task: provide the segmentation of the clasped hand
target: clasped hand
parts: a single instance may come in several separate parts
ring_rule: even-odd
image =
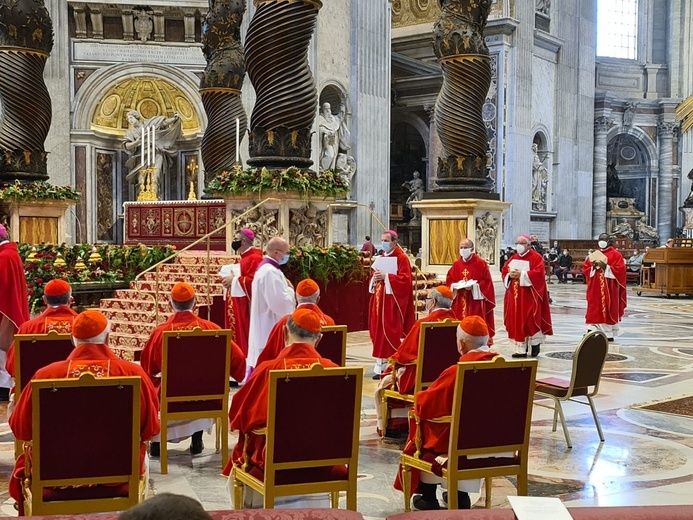
[[[376,270],[373,276],[373,280],[377,282],[379,282],[384,281],[385,277],[385,273],[384,272],[380,270]]]
[[[513,279],[517,279],[520,278],[522,272],[516,269],[514,269],[509,272],[509,277]]]

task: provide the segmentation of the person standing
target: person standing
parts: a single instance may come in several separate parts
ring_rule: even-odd
[[[383,255],[376,258],[391,258],[396,260],[396,273],[387,273],[382,270],[375,269],[370,281],[369,324],[369,332],[373,347],[373,356],[376,360],[373,379],[379,379],[387,365],[387,359],[397,351],[403,337],[411,328],[415,320],[411,270],[411,264],[407,256],[398,244],[398,234],[394,231],[388,230],[381,236]]]
[[[274,237],[267,243],[267,253],[259,265],[252,283],[252,297],[250,309],[250,321],[247,364],[250,370],[257,366],[257,361],[266,344],[270,333],[275,324],[284,316],[293,312],[295,308],[295,299],[294,288],[279,268],[288,262],[290,251],[288,242],[280,237]]]
[[[466,238],[461,240],[459,249],[460,257],[452,266],[447,274],[446,285],[449,287],[454,283],[472,280],[478,282],[461,290],[456,290],[452,308],[455,313],[456,319],[462,320],[468,316],[478,315],[485,320],[489,330],[490,345],[495,334],[494,310],[495,306],[495,292],[491,275],[487,262],[474,252],[474,244],[472,240]]]
[[[365,236],[365,241],[360,251],[363,253],[366,253],[365,256],[372,256],[376,254],[376,249],[371,240],[371,236]]]
[[[549,297],[546,283],[544,261],[543,256],[533,249],[528,235],[520,235],[517,239],[516,252],[505,264],[501,272],[506,291],[504,302],[504,323],[509,337],[515,348],[514,358],[526,358],[529,352],[533,358],[539,355],[541,344],[547,335],[553,335],[549,303]]]
[[[246,357],[248,353],[248,342],[250,318],[250,303],[252,299],[252,282],[256,271],[263,257],[262,251],[258,248],[253,247],[255,236],[254,232],[246,227],[235,233],[232,248],[241,256],[240,265],[240,277],[235,277],[233,273],[222,279],[222,283],[227,290],[225,320],[227,329],[233,330],[234,340]]]
[[[17,244],[9,241],[9,235],[7,229],[0,223],[0,401],[8,401],[12,383],[10,375],[6,370],[7,353],[13,342],[14,336],[21,325],[30,319],[27,291],[27,286],[22,259],[18,253]]]
[[[558,283],[561,284],[561,283],[566,284],[567,282],[567,274],[571,267],[573,262],[572,256],[569,254],[568,250],[564,250],[562,255],[559,257],[555,271],[555,273],[558,279]]]
[[[614,341],[614,337],[620,334],[619,324],[624,314],[627,303],[626,288],[626,266],[625,261],[621,253],[612,247],[610,238],[608,234],[604,233],[598,237],[598,244],[600,251],[605,259],[599,260],[594,259],[596,253],[586,260],[583,266],[583,272],[587,285],[587,303],[586,322],[588,331],[598,330],[604,333],[609,341]]]

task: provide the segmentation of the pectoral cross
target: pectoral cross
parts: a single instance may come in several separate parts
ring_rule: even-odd
[[[468,279],[469,272],[468,269],[465,268],[462,273],[464,278],[464,281],[467,281]]]

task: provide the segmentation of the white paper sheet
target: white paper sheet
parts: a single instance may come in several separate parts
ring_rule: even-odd
[[[473,286],[478,284],[479,283],[475,280],[469,280],[465,281],[461,281],[451,284],[450,288],[453,290],[459,290],[468,288],[473,287]]]
[[[387,274],[397,274],[397,257],[377,257],[374,261],[372,265],[372,270],[378,270],[382,271]]]
[[[551,497],[539,497],[507,496],[508,500],[518,520],[572,520],[572,516],[559,498]]]
[[[509,269],[511,270],[528,271],[530,270],[530,262],[526,260],[512,259],[509,264]]]

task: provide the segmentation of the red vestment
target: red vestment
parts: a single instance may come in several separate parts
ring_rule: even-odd
[[[371,296],[369,306],[369,331],[371,340],[373,344],[373,357],[386,360],[396,352],[404,335],[409,332],[415,320],[411,270],[410,260],[400,247],[396,247],[389,256],[397,259],[397,274],[386,274],[387,281],[374,282],[371,278]]]
[[[318,363],[325,367],[339,367],[335,363],[320,356],[313,346],[305,343],[294,343],[281,350],[277,358],[263,363],[257,366],[249,379],[233,396],[229,414],[231,429],[239,431],[239,439],[227,464],[222,474],[229,477],[234,463],[239,465],[244,463],[243,455],[244,445],[247,441],[245,449],[248,456],[250,465],[264,469],[265,443],[266,435],[255,435],[251,431],[264,428],[267,424],[269,381],[269,371],[274,370],[299,369],[308,368],[314,364]]]
[[[469,316],[479,316],[484,319],[489,329],[490,339],[495,335],[495,328],[494,309],[496,304],[495,299],[495,292],[488,264],[477,254],[472,254],[468,261],[458,258],[447,273],[446,284],[449,288],[452,283],[461,281],[476,280],[483,299],[473,299],[473,290],[462,289],[457,291],[452,308],[455,312],[456,319],[460,321]]]
[[[0,246],[0,313],[9,319],[14,325],[15,330],[19,328],[22,324],[30,319],[27,291],[27,284],[24,272],[24,266],[18,252],[16,243],[8,242]]]
[[[82,373],[89,372],[98,377],[140,376],[141,380],[140,409],[140,458],[142,475],[144,472],[144,461],[147,447],[145,443],[160,432],[160,424],[158,414],[158,397],[155,389],[141,367],[131,362],[120,359],[104,344],[82,344],[71,353],[67,360],[54,363],[37,371],[33,379],[56,379],[79,378]],[[17,440],[28,441],[32,440],[32,385],[26,385],[23,390],[14,410],[9,419],[9,424]],[[21,482],[24,477],[25,459],[22,454],[15,463],[15,469],[10,484],[11,496],[20,503],[21,495]],[[109,448],[104,445],[104,451]],[[49,439],[43,438],[44,442]]]
[[[167,321],[160,325],[153,331],[142,352],[140,361],[143,369],[157,389],[160,384],[160,377],[156,377],[161,371],[162,363],[163,333],[167,331],[182,330],[193,330],[196,326],[203,330],[220,330],[219,326],[212,322],[201,318],[190,311],[184,311],[173,314]],[[245,377],[246,362],[245,357],[239,347],[232,340],[231,345],[230,375],[239,382]]]
[[[258,358],[257,364],[260,365],[262,362],[276,359],[281,351],[286,346],[286,339],[284,333],[284,328],[288,320],[291,315],[287,315],[280,319],[271,331],[266,345]],[[336,324],[333,319],[321,311],[317,304],[307,303],[302,303],[296,307],[312,310],[318,314],[321,318],[321,326],[332,326]]]
[[[17,334],[46,334],[51,331],[55,331],[60,334],[70,333],[72,329],[72,323],[77,313],[65,304],[57,307],[49,307],[39,316],[22,324],[19,328]],[[6,370],[13,378],[15,376],[14,365],[14,344],[12,344],[7,352]]]
[[[252,247],[241,254],[240,267],[241,275],[237,278],[237,282],[246,296],[238,297],[232,297],[229,290],[227,294],[226,327],[234,331],[233,336],[236,343],[247,358],[248,350],[248,341],[250,317],[250,303],[252,296],[252,282],[256,271],[263,258],[262,250]]]
[[[592,263],[588,257],[583,266],[583,273],[588,286],[586,294],[587,300],[586,324],[599,324],[614,325],[618,324],[624,314],[627,302],[626,289],[626,267],[625,260],[619,251],[611,247],[601,251],[607,258],[607,265],[615,278],[607,277],[605,272],[600,269],[595,269],[592,275]]]
[[[518,343],[525,343],[527,339],[541,332],[545,335],[553,335],[548,292],[546,284],[544,261],[542,255],[531,249],[523,256],[516,254],[512,255],[504,265],[501,271],[503,279],[506,284],[506,292],[504,300],[504,323],[510,339]],[[521,279],[512,279],[508,277],[509,265],[514,260],[521,260],[530,262],[530,269],[525,273],[532,286],[521,286]]]
[[[397,379],[397,390],[401,393],[412,393],[415,387],[416,371],[421,325],[422,323],[441,322],[447,319],[456,320],[454,311],[450,309],[436,309],[427,316],[416,321],[407,335],[400,345],[397,351],[389,360],[396,363],[395,371],[400,366],[404,366],[405,370]]]
[[[415,399],[414,409],[416,414],[420,419],[422,451],[433,452],[438,455],[447,453],[449,446],[450,423],[437,423],[428,421],[452,415],[452,410],[456,378],[457,366],[453,365],[445,370],[430,387],[417,393]],[[499,355],[492,351],[482,351],[474,350],[461,356],[460,362],[491,361]],[[416,423],[411,421],[409,434],[403,453],[413,455],[416,451],[415,441],[417,432]],[[412,491],[417,489],[419,478],[419,471],[412,468]],[[401,465],[394,486],[397,490],[402,490],[400,478],[401,474]],[[464,422],[464,417],[459,419]]]

